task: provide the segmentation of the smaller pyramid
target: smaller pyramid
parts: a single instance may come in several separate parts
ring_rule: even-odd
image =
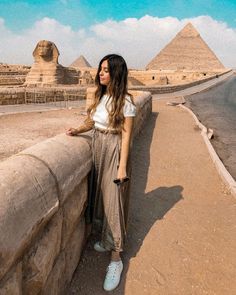
[[[191,23],[188,23],[175,37],[172,41],[163,48],[157,56],[153,58],[150,63],[146,66],[146,70],[179,70],[183,69],[195,71],[204,70],[223,70],[224,68],[223,64],[220,62],[212,50],[211,50]]]
[[[82,55],[80,55],[79,58],[78,58],[69,66],[72,67],[76,67],[80,68],[89,67],[91,68],[91,66],[84,56]]]

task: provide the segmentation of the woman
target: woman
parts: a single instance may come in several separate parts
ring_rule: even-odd
[[[111,261],[107,269],[107,273],[103,286],[105,290],[110,291],[114,289],[118,286],[123,268],[123,264],[120,255],[123,250],[124,243],[126,236],[126,231],[129,197],[129,189],[130,185],[129,180],[131,170],[130,167],[129,152],[132,138],[133,120],[136,113],[136,108],[133,102],[132,96],[128,94],[127,87],[127,82],[128,72],[126,63],[122,56],[111,54],[106,56],[100,61],[95,80],[97,88],[95,94],[95,100],[88,110],[88,117],[83,125],[77,129],[71,127],[66,133],[73,136],[92,129],[92,140],[93,168],[91,174],[91,181],[88,205],[86,213],[87,221],[100,226],[102,232],[101,241],[95,243],[94,249],[100,252],[111,251]]]

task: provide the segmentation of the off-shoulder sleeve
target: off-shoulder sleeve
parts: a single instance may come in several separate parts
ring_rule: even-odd
[[[123,111],[124,115],[124,117],[134,117],[136,114],[136,107],[132,102],[129,96],[127,96],[125,100],[125,103]]]

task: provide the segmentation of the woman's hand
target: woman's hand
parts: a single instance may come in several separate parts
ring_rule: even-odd
[[[78,130],[75,128],[70,128],[66,131],[66,135],[72,136],[76,136],[78,134]]]
[[[127,177],[127,173],[125,168],[119,167],[118,170],[117,175],[117,179],[120,179],[121,180]]]
[[[129,181],[129,177],[127,177],[126,169],[124,168],[118,168],[117,178],[113,180],[114,183],[118,185],[122,184],[128,181]]]
[[[77,128],[69,128],[66,132],[67,135],[71,136],[75,136],[82,133],[86,132],[92,129],[94,125],[94,121],[90,119],[86,119],[84,123],[85,124],[83,124]]]
[[[121,143],[120,159],[119,163],[119,167],[117,173],[117,179],[115,180],[120,180],[121,183],[128,181],[129,179],[127,176],[126,166],[127,166],[128,159],[129,149],[131,138],[132,129],[133,125],[133,117],[126,117],[124,121],[124,129],[122,130]]]

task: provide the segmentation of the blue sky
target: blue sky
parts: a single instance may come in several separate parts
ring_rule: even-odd
[[[67,67],[81,54],[85,56],[91,65],[96,66],[102,56],[112,52],[123,54],[131,68],[144,68],[157,53],[190,21],[199,32],[202,37],[226,67],[236,67],[236,0],[214,0],[165,1],[149,0],[133,1],[83,0],[18,0],[14,1],[6,0],[0,0],[0,62],[16,64],[32,64],[33,60],[32,53],[38,41],[43,39],[53,41],[57,46],[60,53],[59,62]]]
[[[231,27],[236,28],[236,0],[194,0],[183,1],[179,0],[175,1],[163,0],[159,1],[155,0],[129,1],[89,0],[50,0],[46,1],[40,0],[20,0],[12,1],[4,0],[0,2],[0,17],[4,18],[7,27],[16,32],[31,26],[34,22],[46,16],[57,20],[66,25],[70,25],[75,30],[83,27],[87,27],[96,23],[102,22],[108,19],[119,20],[125,19],[131,17],[139,18],[147,14],[153,16],[163,17],[170,16],[177,17],[178,19],[189,18],[204,15],[208,15],[217,20],[226,22]]]

